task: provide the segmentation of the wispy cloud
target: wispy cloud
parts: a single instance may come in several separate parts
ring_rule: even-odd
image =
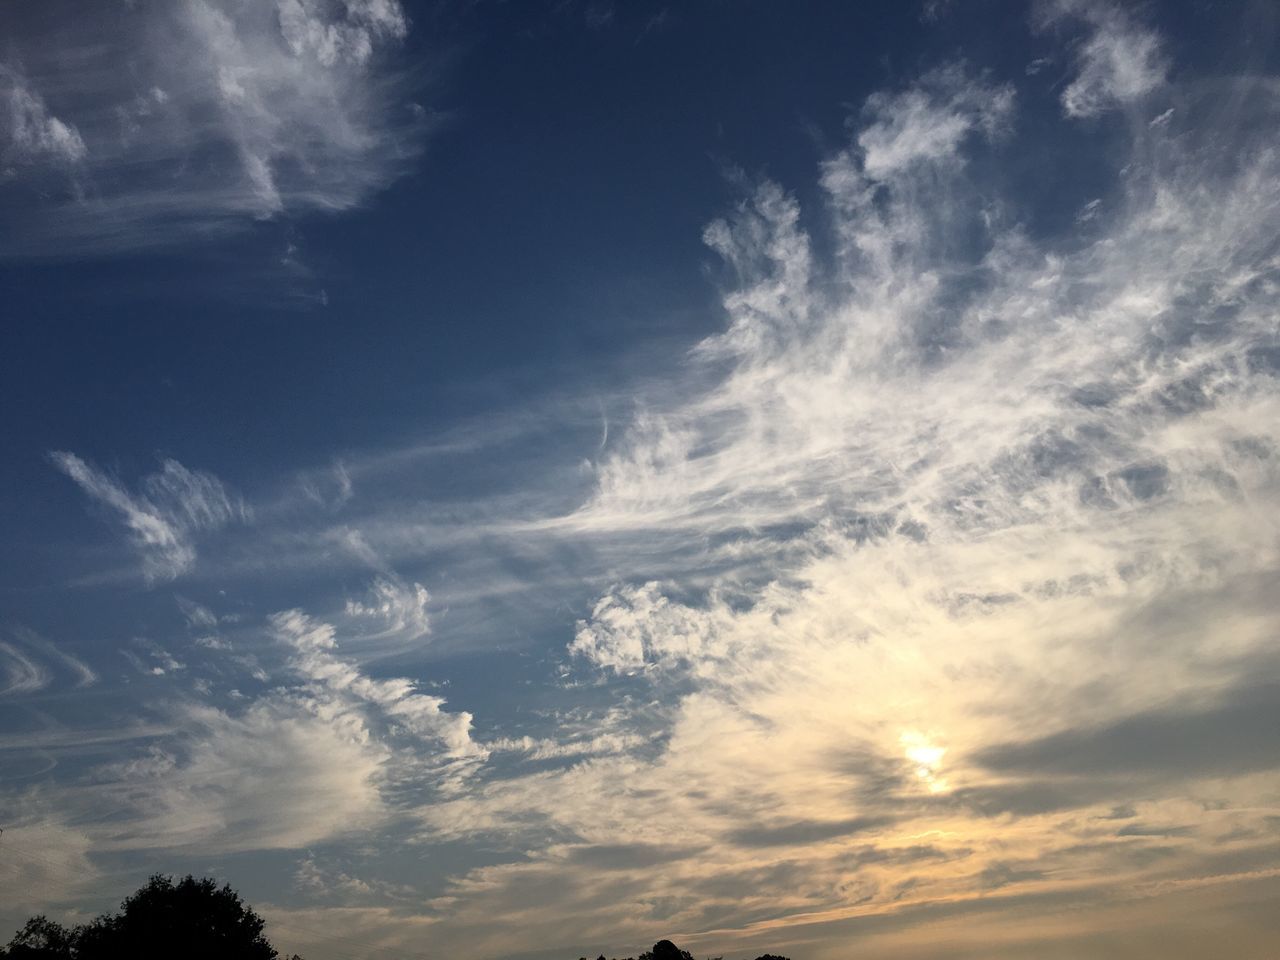
[[[385,634],[402,636],[405,640],[413,640],[424,636],[430,632],[429,618],[426,610],[430,597],[425,587],[417,583],[406,583],[398,578],[380,577],[371,585],[367,599],[362,601],[348,599],[345,610],[348,616],[362,619],[380,621]]]
[[[140,492],[131,493],[116,479],[96,469],[75,454],[62,451],[50,452],[51,461],[78,484],[90,497],[115,511],[127,529],[131,543],[141,555],[144,575],[148,581],[171,580],[188,571],[196,561],[194,538],[199,532],[215,530],[235,521],[245,522],[251,518],[251,512],[245,503],[227,491],[216,477],[202,471],[191,471],[173,459],[163,461],[161,470],[144,478]]]
[[[929,73],[916,85],[905,91],[875,94],[868,98],[864,110],[869,119],[857,136],[863,172],[873,180],[884,180],[897,171],[914,163],[936,163],[955,156],[963,140],[972,133],[993,134],[1008,120],[1013,104],[1013,90],[1007,87],[996,87],[967,77],[959,67],[952,66]]]
[[[48,814],[76,818],[93,850],[126,853],[158,849],[213,851],[297,849],[336,838],[362,835],[396,817],[399,794],[434,790],[466,777],[489,753],[472,738],[472,718],[468,712],[447,710],[444,698],[420,692],[415,680],[372,677],[340,652],[335,627],[294,610],[272,615],[258,647],[269,671],[222,646],[195,645],[195,660],[180,662],[161,644],[141,637],[121,652],[138,666],[138,684],[171,684],[175,674],[205,673],[224,685],[238,675],[253,691],[213,703],[204,676],[191,681],[197,697],[173,693],[151,708],[166,717],[166,726],[114,737],[115,758],[91,762],[92,802],[80,790],[61,794],[45,804]],[[0,655],[10,662],[7,695],[31,694],[48,686],[51,675],[11,644],[0,643]],[[33,736],[8,746],[12,757],[39,750],[61,758],[89,749],[96,733],[83,729],[55,737]],[[203,630],[205,617],[197,611],[193,622]]]
[[[240,710],[222,710],[205,704],[187,703],[175,709],[178,735],[157,743],[147,754],[97,771],[100,800],[114,808],[116,825],[96,831],[100,849],[190,848],[204,850],[291,849],[364,829],[380,820],[383,808],[376,783],[386,753],[371,742],[359,716],[301,694],[284,692],[257,699]]]
[[[283,0],[248,4],[218,0],[189,0],[174,4],[141,3],[87,11],[66,3],[62,47],[80,51],[73,60],[61,59],[39,32],[46,19],[0,14],[0,25],[9,20],[7,58],[20,57],[25,74],[11,64],[0,69],[7,176],[0,193],[20,237],[9,232],[0,249],[7,256],[76,256],[191,241],[246,226],[256,219],[352,208],[395,178],[419,149],[426,114],[409,100],[388,57],[410,28],[398,0],[338,3],[327,0]],[[23,171],[36,162],[75,168],[59,190],[47,170]]]
[[[3,656],[5,665],[5,678],[0,691],[0,696],[17,696],[42,690],[50,683],[50,676],[45,669],[11,644],[0,641],[0,652]]]
[[[75,826],[50,815],[50,811],[31,803],[11,802],[13,797],[6,797],[6,821],[2,841],[5,855],[0,860],[0,879],[5,885],[9,902],[16,908],[34,910],[47,909],[50,902],[65,901],[88,890],[100,874],[89,856],[92,846],[92,838]]]
[[[445,699],[417,692],[413,681],[404,678],[374,679],[363,674],[355,663],[340,658],[333,652],[336,645],[335,631],[332,625],[312,619],[299,610],[276,613],[270,619],[276,637],[297,651],[291,664],[303,677],[322,683],[336,694],[353,697],[360,702],[371,704],[416,735],[438,741],[445,746],[450,756],[458,758],[480,757],[484,751],[471,739],[472,716],[466,712],[451,713],[444,710]]]
[[[91,686],[97,682],[99,678],[97,674],[87,663],[51,642],[34,631],[24,627],[18,626],[13,629],[13,636],[27,648],[37,650],[46,656],[60,663],[63,668],[71,673],[75,679],[75,687],[80,688]]]
[[[1041,22],[1045,24],[1068,18],[1078,19],[1088,26],[1091,34],[1079,45],[1075,55],[1076,75],[1062,92],[1060,99],[1065,113],[1072,117],[1091,117],[1151,94],[1164,83],[1168,67],[1158,34],[1145,26],[1121,5],[1102,0],[1051,0],[1040,7]]]
[[[7,166],[2,175],[9,179],[18,175],[17,166],[38,165],[71,166],[85,159],[88,151],[77,129],[49,113],[43,99],[17,71],[0,65],[0,98],[5,112],[0,118],[0,162]]]

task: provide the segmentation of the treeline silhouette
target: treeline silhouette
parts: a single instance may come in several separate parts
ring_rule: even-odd
[[[2,960],[281,960],[280,955],[263,934],[265,921],[252,910],[229,885],[218,886],[212,878],[195,879],[191,874],[175,882],[171,876],[157,874],[121,904],[119,912],[104,914],[87,923],[68,928],[42,915],[31,918],[0,953]],[[690,953],[663,939],[634,960],[695,960]],[[756,960],[788,960],[767,953]],[[295,954],[287,960],[302,960]]]

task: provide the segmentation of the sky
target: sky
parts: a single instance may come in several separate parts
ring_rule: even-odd
[[[74,923],[114,907],[152,873],[211,875],[230,883],[265,917],[275,946],[313,959],[626,957],[668,937],[698,956],[952,960],[1265,960],[1280,941],[1280,279],[1280,13],[1269,1],[950,0],[847,3],[427,0],[45,0],[0,7],[0,931],[39,913]]]

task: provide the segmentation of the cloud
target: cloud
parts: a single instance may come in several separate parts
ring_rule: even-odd
[[[0,860],[0,881],[5,884],[7,907],[16,910],[45,910],[50,902],[64,902],[89,891],[100,874],[90,857],[92,839],[73,824],[49,816],[49,810],[33,809],[31,804],[14,803],[8,806],[2,841],[5,854]]]
[[[373,679],[334,652],[338,643],[332,626],[293,610],[272,615],[269,632],[292,652],[287,668],[300,682],[272,689],[233,712],[198,703],[181,707],[181,738],[120,771],[120,786],[149,798],[139,812],[146,816],[112,841],[126,847],[195,845],[207,850],[296,848],[368,829],[388,817],[387,791],[427,761],[468,761],[484,755],[470,737],[471,715],[444,711],[444,699],[416,693],[409,679]],[[423,755],[424,740],[440,751],[433,759]],[[405,754],[403,733],[413,745],[413,758]]]
[[[266,696],[233,713],[202,704],[184,704],[178,713],[181,735],[143,756],[98,773],[101,794],[127,804],[133,815],[113,828],[107,826],[98,848],[123,850],[189,847],[207,851],[297,848],[367,828],[382,817],[382,804],[377,784],[387,751],[371,741],[361,717],[337,704],[290,692]]]
[[[28,78],[5,66],[0,78],[11,150],[28,159],[75,163],[75,191],[54,190],[44,176],[39,194],[20,168],[2,189],[8,212],[23,228],[22,242],[7,240],[2,251],[9,256],[80,256],[196,241],[270,218],[351,209],[396,178],[419,150],[424,112],[412,104],[389,58],[410,28],[398,0],[278,0],[249,4],[225,0],[188,0],[178,4],[141,3],[87,12],[70,3],[61,3],[63,31],[56,39],[34,33],[28,20],[10,14],[9,56],[22,58]],[[52,115],[35,91],[43,85],[58,89],[58,116]],[[72,61],[59,55],[67,45],[82,52]]]
[[[329,470],[312,473],[300,478],[300,486],[305,496],[319,505],[334,508],[340,507],[352,498],[354,490],[353,482],[343,461],[337,460]]]
[[[1153,30],[1143,27],[1121,7],[1101,0],[1055,0],[1040,7],[1041,22],[1047,24],[1063,18],[1072,17],[1085,21],[1093,33],[1076,50],[1076,75],[1063,91],[1060,98],[1065,113],[1070,117],[1088,118],[1149,95],[1163,84],[1168,69],[1159,35]]]
[[[99,678],[95,671],[81,659],[67,652],[33,631],[24,627],[18,626],[13,629],[14,637],[27,647],[38,650],[57,661],[74,675],[76,688],[85,688],[98,682]]]
[[[317,864],[314,857],[309,857],[300,862],[294,876],[294,883],[312,892],[328,895],[339,892],[348,894],[367,895],[370,891],[369,884],[341,873],[331,875],[322,870]]]
[[[420,638],[430,633],[430,625],[426,607],[431,598],[422,584],[405,582],[398,577],[384,576],[375,579],[370,588],[367,602],[348,600],[345,609],[347,616],[360,619],[373,619],[381,621],[384,627],[380,635],[398,635],[409,641]]]
[[[886,825],[890,820],[884,817],[853,817],[833,821],[803,820],[776,825],[742,828],[730,834],[730,842],[749,847],[804,846],[832,839],[844,837]]]
[[[85,160],[87,149],[77,129],[49,113],[42,97],[28,86],[25,80],[13,70],[0,65],[0,101],[5,109],[0,121],[0,164],[47,164],[69,166]]]
[[[626,747],[565,766],[497,768],[458,797],[420,809],[424,839],[502,838],[526,859],[471,871],[450,893],[450,926],[474,934],[485,917],[538,908],[629,941],[648,923],[693,930],[837,929],[852,918],[887,923],[911,910],[1044,917],[1051,897],[1107,897],[1112,886],[1220,871],[1214,839],[1231,829],[1260,829],[1277,776],[1258,732],[1274,726],[1270,643],[1277,610],[1265,586],[1276,569],[1271,505],[1280,493],[1280,402],[1271,357],[1277,271],[1272,223],[1280,204],[1272,129],[1248,139],[1231,165],[1164,125],[1134,125],[1132,151],[1116,165],[1117,196],[1056,237],[1036,237],[1014,218],[989,175],[1017,134],[1013,97],[956,67],[871,99],[848,146],[821,165],[825,217],[807,216],[789,191],[765,181],[705,235],[726,262],[725,328],[692,352],[696,375],[648,405],[590,468],[597,485],[584,504],[540,528],[588,543],[610,579],[575,627],[565,675],[625,710],[616,730],[643,734]],[[620,860],[606,895],[646,905],[641,919],[612,913],[547,838],[628,849],[667,845],[704,852],[655,872]],[[1105,818],[1127,803],[1144,826],[1121,835]],[[533,892],[553,873],[563,885],[553,910]],[[831,234],[816,240],[805,224],[830,223]],[[1247,873],[1247,857],[1233,853],[1229,872]]]
[[[976,131],[989,136],[998,131],[1010,116],[1014,93],[1010,87],[994,87],[966,77],[961,68],[952,66],[931,72],[907,90],[893,93],[877,93],[868,98],[864,108],[868,121],[857,135],[857,142],[862,154],[862,170],[871,180],[884,180],[903,168],[915,163],[933,163],[957,157],[957,149],[966,137]]]
[[[443,709],[446,701],[442,698],[416,692],[414,682],[406,678],[376,679],[364,675],[354,663],[341,659],[332,652],[337,644],[334,628],[329,624],[315,620],[298,610],[275,613],[270,620],[275,637],[295,650],[292,666],[302,676],[322,684],[332,693],[376,706],[387,717],[417,735],[443,743],[449,757],[458,759],[483,757],[484,751],[471,738],[472,716],[467,712],[449,713]]]
[[[219,622],[218,618],[209,608],[182,597],[177,597],[176,601],[189,627],[196,629],[205,629],[216,628]]]
[[[20,695],[36,692],[48,686],[50,679],[48,671],[10,644],[0,641],[0,652],[6,660],[4,685],[0,687],[0,697]]]
[[[1263,683],[1231,688],[1219,703],[1197,708],[1187,704],[1127,716],[1098,729],[1072,729],[1029,742],[994,745],[985,748],[974,758],[988,769],[1063,776],[1141,778],[1146,777],[1235,776],[1254,771],[1280,768],[1270,733],[1280,722],[1280,691],[1274,683]]]
[[[222,681],[246,670],[255,676],[254,692],[213,702],[211,683],[192,682],[200,697],[173,694],[144,708],[164,716],[168,725],[136,736],[107,738],[119,747],[108,762],[94,756],[95,731],[82,726],[63,737],[25,737],[21,748],[69,756],[69,744],[93,758],[83,769],[94,791],[60,793],[43,804],[49,816],[66,815],[81,824],[93,850],[125,854],[158,849],[186,849],[204,852],[293,849],[362,833],[388,822],[403,805],[402,793],[435,789],[463,777],[489,754],[471,736],[471,714],[446,710],[445,699],[417,692],[414,680],[370,677],[356,662],[340,657],[334,627],[293,610],[270,617],[266,637],[283,646],[284,662],[263,652],[271,673],[237,655],[202,644],[199,663],[180,663],[162,645],[140,638],[122,652],[150,682],[164,683],[172,673],[209,670]],[[8,644],[0,644],[0,653],[15,660],[9,692],[25,693],[46,687],[50,676]],[[188,603],[185,610],[203,627],[202,607]]]
[[[580,621],[570,651],[585,657],[595,664],[619,673],[633,673],[649,667],[706,659],[714,648],[716,620],[715,613],[705,613],[671,601],[661,593],[661,585],[655,581],[639,586],[621,586],[596,602],[590,620]]]
[[[597,870],[648,868],[658,867],[695,856],[702,852],[702,848],[636,844],[599,844],[601,845],[574,847],[568,855],[571,862]]]
[[[535,761],[598,755],[627,753],[648,743],[647,738],[627,733],[605,733],[595,736],[570,741],[563,737],[555,738],[536,738],[525,736],[517,738],[503,738],[484,742],[484,748],[496,752],[520,752]]]
[[[90,497],[115,511],[129,532],[129,540],[142,557],[143,573],[148,582],[174,579],[191,569],[196,559],[194,534],[216,530],[234,521],[247,522],[252,514],[245,502],[227,492],[219,480],[208,473],[189,470],[173,459],[164,460],[160,471],[144,479],[141,492],[130,493],[116,480],[69,452],[55,451],[50,453],[51,461],[78,484]]]

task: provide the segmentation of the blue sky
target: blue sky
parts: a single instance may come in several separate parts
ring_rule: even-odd
[[[155,870],[226,878],[269,918],[276,945],[310,957],[623,955],[670,936],[700,956],[1197,957],[1215,953],[1230,929],[1232,957],[1271,956],[1280,848],[1276,626],[1280,220],[1276,16],[1269,4],[1161,3],[412,3],[405,0],[144,0],[116,5],[10,4],[0,15],[0,391],[6,468],[0,475],[0,870],[10,928],[35,911],[75,921],[111,906]]]

